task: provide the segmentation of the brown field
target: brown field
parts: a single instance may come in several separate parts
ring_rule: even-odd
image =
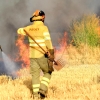
[[[59,71],[57,71],[55,70],[52,75],[51,81],[49,87],[48,93],[48,97],[44,100],[100,100],[100,83],[99,85],[100,79],[99,80],[100,70],[100,65],[81,65],[77,66],[66,66]],[[5,76],[0,76],[0,100],[33,100],[32,97],[31,79],[31,77],[29,73],[28,74],[28,70],[24,69],[25,70],[21,70],[22,76],[17,79],[13,80],[9,77]]]
[[[87,47],[81,47],[84,49],[76,49],[73,47],[69,47],[64,53],[64,58],[67,62],[67,65],[59,71],[56,71],[56,70],[53,72],[49,87],[48,92],[47,98],[44,100],[100,100],[100,59],[100,48],[96,48],[92,49]],[[12,80],[11,78],[4,75],[0,76],[0,100],[33,100],[32,90],[31,83],[31,76],[28,69],[23,69],[19,71],[19,73],[20,77],[16,79]],[[42,72],[41,74],[41,79],[42,77]]]

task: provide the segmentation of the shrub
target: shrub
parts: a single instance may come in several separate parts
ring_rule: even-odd
[[[98,34],[98,30],[97,29],[99,26],[99,16],[98,18],[95,14],[91,14],[89,15],[85,15],[80,18],[80,19],[73,21],[71,26],[70,29],[71,34],[72,38],[72,44],[76,46],[80,46],[82,44],[86,44],[93,47],[94,46],[100,46],[100,36]]]

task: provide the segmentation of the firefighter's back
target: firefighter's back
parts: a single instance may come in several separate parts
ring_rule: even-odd
[[[31,25],[25,28],[25,29],[35,40],[44,50],[47,50],[45,42],[44,35],[43,34],[46,28],[46,27],[42,21],[35,21],[37,22],[33,22],[35,23]],[[28,36],[29,40],[30,52],[30,58],[38,58],[43,56],[44,54],[43,50],[29,37]]]

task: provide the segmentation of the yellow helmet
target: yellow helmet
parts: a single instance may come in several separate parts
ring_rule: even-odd
[[[36,10],[33,14],[31,18],[30,17],[30,22],[37,21],[44,21],[45,15],[45,14],[42,10],[40,11],[41,10]]]

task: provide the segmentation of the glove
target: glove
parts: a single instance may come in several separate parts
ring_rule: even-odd
[[[49,58],[49,61],[50,59],[53,63],[54,59],[54,49],[49,49],[48,52],[47,52],[43,55],[47,58]]]
[[[44,58],[49,58],[49,55],[47,51],[44,55],[46,57]]]

